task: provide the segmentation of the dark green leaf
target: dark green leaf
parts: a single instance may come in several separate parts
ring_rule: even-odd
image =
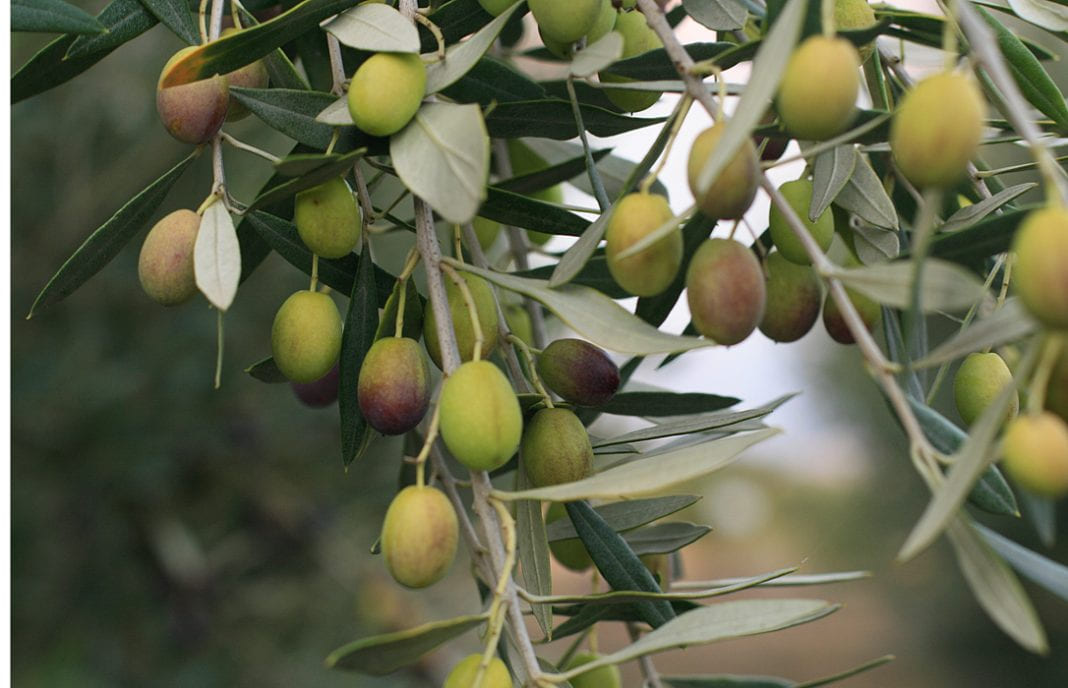
[[[460,103],[474,102],[487,107],[491,102],[534,101],[544,99],[547,93],[539,84],[502,61],[492,57],[485,56],[458,81],[441,91],[444,95]]]
[[[401,631],[374,636],[355,641],[335,650],[326,658],[326,665],[330,668],[348,670],[376,676],[384,676],[415,662],[425,654],[447,641],[483,623],[487,618],[482,615],[470,615],[434,622]]]
[[[374,342],[378,323],[378,298],[376,294],[375,267],[366,243],[359,260],[343,331],[339,368],[339,391],[338,400],[340,416],[342,459],[346,467],[353,461],[366,433],[372,432],[361,412],[357,397],[357,382],[364,358]]]
[[[192,13],[187,0],[140,0],[150,13],[175,34],[189,45],[194,45],[200,43],[200,36],[199,29]]]
[[[333,133],[333,127],[317,122],[315,118],[322,110],[335,101],[336,97],[328,93],[302,90],[280,89],[254,89],[233,87],[229,90],[233,96],[272,128],[303,144],[322,150],[327,149]],[[346,151],[364,143],[364,139],[353,126],[341,129],[341,137],[334,150]]]
[[[504,190],[521,194],[533,193],[550,187],[561,182],[565,182],[586,171],[585,155],[582,155],[537,171],[497,182],[494,187]],[[592,151],[592,156],[595,162],[600,160],[610,153],[610,149]]]
[[[691,506],[699,500],[699,496],[680,495],[630,500],[602,505],[594,509],[605,522],[616,531],[623,532],[639,527]],[[558,519],[547,526],[547,537],[550,542],[576,538],[578,534],[569,519]]]
[[[326,163],[300,176],[273,187],[261,193],[250,206],[249,210],[265,207],[294,196],[301,191],[308,189],[345,174],[366,151],[362,148],[330,160]],[[289,174],[284,172],[279,167],[279,174]]]
[[[615,415],[659,417],[703,413],[724,409],[739,403],[740,399],[709,394],[695,393],[651,392],[624,392],[616,395],[608,402],[598,408],[599,412]]]
[[[652,574],[617,533],[584,500],[565,504],[570,518],[598,570],[613,590],[636,590],[650,592],[661,592]],[[675,614],[670,604],[662,601],[645,601],[633,603],[635,609],[645,622],[655,628],[674,618]]]
[[[1008,251],[1018,225],[1032,208],[1023,208],[1008,211],[1003,214],[989,217],[967,229],[938,236],[931,242],[929,255],[972,267],[981,266],[982,262],[991,255]]]
[[[115,48],[131,40],[145,30],[155,25],[158,20],[138,1],[124,3],[121,15],[115,15],[115,27],[111,26],[109,21],[104,19],[104,14],[110,5],[97,18],[108,28],[108,32],[79,36],[70,47],[64,59],[66,60],[97,55]]]
[[[303,90],[309,90],[309,84],[296,68],[284,51],[278,48],[267,55],[262,59],[268,71],[270,84],[276,88]],[[253,14],[240,7],[243,26],[247,27],[255,26],[260,23]],[[183,0],[176,0],[179,4]]]
[[[274,361],[273,357],[268,357],[251,365],[243,371],[252,377],[264,383],[275,384],[285,383],[289,382],[288,378],[280,371]]]
[[[320,21],[351,6],[353,0],[306,0],[271,20],[204,45],[189,54],[173,65],[162,85],[166,87],[190,82],[209,77],[215,74],[225,74],[262,58],[299,35],[316,27]]]
[[[147,222],[161,204],[174,184],[197,155],[195,151],[130,200],[107,221],[90,235],[49,281],[36,298],[27,317],[32,317],[38,310],[63,300],[110,262]]]
[[[591,287],[614,299],[623,299],[632,296],[617,285],[608,270],[607,262],[602,252],[590,258],[583,267],[569,282]],[[547,265],[532,270],[515,273],[516,275],[541,279],[547,279],[553,274],[554,265]]]
[[[561,99],[544,99],[544,100],[501,103],[486,116],[486,125],[491,137],[500,138],[514,138],[522,136],[541,137],[562,140],[574,138],[578,133],[570,103]],[[624,116],[599,107],[582,105],[581,109],[584,123],[589,132],[596,136],[606,137],[661,123],[666,119],[662,117],[644,118]]]
[[[668,554],[679,550],[693,543],[711,531],[712,527],[685,522],[667,522],[627,532],[622,537],[635,554],[639,556]]]
[[[664,49],[657,49],[632,58],[618,61],[603,71],[641,81],[676,80],[680,75]],[[752,59],[760,43],[756,40],[741,46],[731,43],[696,43],[685,46],[686,50],[695,61],[702,61],[725,55],[727,59],[717,61],[717,65],[722,69],[727,69],[741,62]]]
[[[61,0],[11,0],[10,31],[17,32],[64,33],[77,34],[93,34],[105,32],[105,27],[93,17],[81,9]]]
[[[423,324],[424,302],[415,285],[414,280],[408,278],[405,282],[405,297],[404,316],[402,326],[402,336],[418,340],[422,334]],[[394,336],[395,332],[397,312],[401,285],[398,279],[395,283],[387,300],[375,335],[376,339]]]
[[[285,157],[274,164],[276,173],[285,177],[298,177],[312,172],[325,166],[333,164],[343,156],[336,153],[296,153]]]
[[[480,207],[478,215],[508,225],[555,235],[579,236],[590,223],[571,212],[521,194],[514,193],[491,186],[486,199]]]
[[[120,45],[136,37],[156,24],[157,20],[136,0],[113,0],[96,18],[109,32],[97,35],[101,40],[95,42],[94,52],[76,57],[67,57],[68,51],[80,38],[72,35],[64,35],[47,44],[13,75],[11,81],[11,102],[15,103],[43,92],[68,81],[91,67]]]
[[[300,239],[296,229],[292,223],[260,210],[256,210],[245,216],[254,230],[285,260],[307,274],[311,275],[312,254]],[[342,259],[319,259],[318,280],[339,292],[347,294],[352,292],[357,270],[358,256],[351,254]],[[375,265],[374,270],[376,291],[382,302],[378,305],[383,305],[395,281],[395,277]]]

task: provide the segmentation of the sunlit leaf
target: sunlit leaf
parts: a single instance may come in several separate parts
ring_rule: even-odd
[[[232,217],[222,202],[216,200],[204,212],[194,247],[194,267],[197,287],[213,305],[221,311],[226,311],[232,303],[238,288],[241,272],[241,262],[240,247]]]
[[[938,227],[938,232],[951,232],[960,230],[972,225],[1029,190],[1039,185],[1034,182],[1015,185],[1002,190],[991,196],[975,203],[963,207],[948,218],[944,224]]]
[[[342,13],[322,25],[323,29],[333,35],[343,44],[355,49],[373,52],[418,53],[420,49],[420,40],[415,25],[398,11],[389,5],[380,3],[362,3]]]

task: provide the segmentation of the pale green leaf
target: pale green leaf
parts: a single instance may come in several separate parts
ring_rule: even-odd
[[[843,208],[850,211],[871,224],[888,229],[897,229],[899,225],[896,210],[882,183],[865,156],[857,154],[853,173],[848,182],[837,195],[835,202]]]
[[[723,602],[692,610],[668,622],[620,650],[602,657],[566,674],[570,678],[603,666],[623,663],[643,656],[676,648],[682,648],[779,630],[817,620],[837,610],[838,606],[822,600],[806,599],[754,599]]]
[[[384,676],[415,662],[423,655],[445,642],[483,623],[487,617],[481,614],[456,617],[451,619],[429,623],[401,631],[360,639],[335,650],[326,659],[327,667],[354,671],[375,676]]]
[[[886,229],[861,221],[854,228],[853,235],[855,248],[857,256],[864,265],[870,265],[884,263],[899,256],[900,252],[900,241],[897,231]]]
[[[1025,577],[1060,597],[1068,602],[1068,567],[1038,554],[977,523],[976,528],[996,552],[1006,559],[1013,567]]]
[[[623,36],[619,32],[611,31],[594,43],[587,46],[575,55],[570,66],[570,72],[573,76],[584,78],[595,74],[622,57],[623,51]]]
[[[761,584],[762,586],[779,587],[799,587],[819,585],[824,585],[861,580],[873,577],[870,571],[847,571],[822,574],[792,574],[772,579]],[[734,585],[750,579],[744,578],[726,578],[707,581],[686,581],[673,584],[673,589],[699,589]]]
[[[237,291],[241,273],[240,247],[232,218],[222,202],[216,201],[205,210],[201,221],[194,248],[194,267],[196,284],[198,288],[213,305],[221,311],[226,311],[232,303]]]
[[[729,31],[743,28],[748,15],[745,5],[737,0],[683,0],[682,4],[688,15],[698,23],[714,31]]]
[[[446,51],[444,60],[427,65],[427,73],[426,94],[433,94],[455,83],[474,67],[491,46],[512,15],[521,4],[517,2],[494,19],[465,41],[450,46]]]
[[[546,528],[541,509],[541,502],[534,500],[524,500],[516,505],[516,520],[517,548],[523,585],[528,592],[541,596],[552,595],[552,576]],[[532,612],[546,639],[551,640],[552,624],[552,610],[548,604],[531,604]],[[518,488],[523,489],[530,485],[526,470],[521,467],[517,470]],[[568,523],[570,519],[560,519]]]
[[[342,96],[322,110],[316,117],[314,121],[335,126],[355,126],[349,109],[347,96]]]
[[[772,99],[777,90],[785,67],[792,54],[799,37],[807,6],[806,0],[788,0],[778,16],[768,35],[763,40],[754,60],[751,72],[752,76],[717,146],[709,156],[698,177],[697,184],[698,189],[705,191],[711,186],[765,114]]]
[[[564,254],[556,265],[548,282],[549,288],[557,288],[570,282],[582,269],[590,258],[596,251],[604,234],[611,216],[611,208],[604,211],[594,222],[590,224],[579,238]]]
[[[957,265],[938,259],[930,259],[925,262],[920,297],[920,307],[923,312],[964,310],[985,296],[985,290],[982,284],[972,273]],[[895,262],[855,268],[835,268],[830,275],[839,279],[847,286],[885,305],[895,308],[908,309],[911,303],[914,266],[909,262]]]
[[[970,520],[960,516],[951,523],[947,532],[965,577],[977,600],[998,626],[1024,648],[1042,655],[1048,652],[1048,642],[1043,628],[1031,603],[1017,578],[1005,562],[979,537]]]
[[[713,440],[645,457],[607,470],[582,480],[548,487],[515,492],[495,492],[500,498],[509,500],[530,499],[566,502],[581,499],[621,499],[653,495],[677,484],[689,482],[722,468],[736,459],[747,448],[780,432],[776,429],[767,429],[751,433]]]
[[[1022,339],[1035,331],[1038,325],[1014,296],[1008,299],[1001,307],[989,316],[975,321],[969,326],[941,344],[924,357],[914,362],[913,367],[919,369],[942,364],[964,356],[970,353],[992,349]]]
[[[995,194],[976,203],[961,208],[947,219],[945,223],[937,228],[937,232],[949,232],[963,229],[977,222],[996,210],[1029,190],[1039,185],[1034,182],[1015,185],[1002,190]]]
[[[390,152],[396,172],[406,187],[423,199],[448,222],[462,224],[472,221],[486,195],[486,185],[489,169],[490,144],[481,110],[477,104],[460,105],[444,103],[426,103],[417,113],[411,122],[400,132],[390,138]]]
[[[1068,8],[1046,0],[1008,0],[1009,4],[1017,16],[1041,28],[1051,31],[1068,31]]]
[[[414,23],[405,18],[400,12],[386,4],[378,3],[362,3],[340,14],[323,24],[322,28],[333,35],[343,44],[359,50],[377,52],[418,53],[420,48],[419,35]]]
[[[813,192],[808,217],[812,222],[829,208],[831,204],[851,178],[857,163],[858,155],[852,145],[841,145],[817,155],[813,163]]]
[[[621,353],[645,356],[660,353],[669,353],[714,345],[710,341],[688,336],[677,336],[662,332],[641,320],[598,291],[581,285],[568,284],[556,289],[549,289],[547,281],[521,277],[482,269],[466,264],[453,263],[456,267],[478,275],[501,287],[533,299],[543,304],[566,324],[583,337],[603,348]]]

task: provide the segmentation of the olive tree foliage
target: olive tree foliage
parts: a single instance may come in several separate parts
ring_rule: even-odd
[[[792,568],[732,581],[679,581],[663,561],[705,534],[708,527],[661,521],[694,501],[683,485],[723,467],[777,431],[762,422],[781,402],[735,410],[740,400],[715,394],[627,391],[627,381],[642,360],[717,345],[700,319],[720,320],[750,295],[707,284],[705,262],[727,271],[750,259],[761,271],[773,244],[794,263],[808,263],[832,336],[855,343],[908,441],[908,461],[931,490],[930,503],[899,552],[904,562],[944,535],[976,600],[1006,635],[1036,654],[1048,651],[1043,627],[1017,573],[1068,600],[1068,569],[975,523],[970,509],[1009,519],[1028,511],[1046,540],[1053,538],[1052,504],[1068,458],[1057,434],[1000,438],[1006,415],[1018,397],[1021,420],[1065,413],[1068,246],[1068,186],[1051,141],[1068,133],[1068,107],[1043,64],[1058,57],[1068,25],[1063,5],[1044,0],[1016,0],[1007,7],[956,0],[934,16],[880,4],[858,22],[837,14],[834,0],[686,0],[668,10],[651,0],[612,6],[606,30],[519,49],[527,3],[306,0],[281,4],[174,0],[113,0],[95,18],[61,0],[18,0],[12,4],[12,30],[62,33],[13,74],[11,88],[16,103],[68,81],[159,22],[191,46],[169,63],[157,87],[164,92],[216,80],[228,89],[230,115],[239,106],[293,142],[281,159],[233,138],[224,125],[208,123],[204,138],[91,234],[39,292],[31,316],[62,300],[108,264],[166,206],[167,193],[197,155],[213,156],[194,244],[185,252],[197,290],[217,309],[222,367],[223,320],[242,284],[272,251],[347,302],[337,334],[314,332],[316,318],[275,331],[275,355],[310,342],[339,366],[340,470],[370,459],[380,436],[363,397],[362,364],[382,337],[430,338],[444,380],[407,429],[410,484],[438,487],[453,510],[452,551],[435,552],[442,539],[418,524],[383,530],[383,549],[410,547],[448,568],[457,536],[465,539],[485,605],[467,614],[349,643],[327,655],[328,667],[377,675],[394,672],[461,634],[478,629],[485,649],[472,681],[490,683],[498,655],[522,685],[564,685],[603,668],[635,661],[651,685],[664,685],[652,658],[657,652],[809,624],[837,610],[835,603],[812,598],[752,599],[743,593],[754,588],[849,581],[860,572],[802,575]],[[999,170],[986,167],[976,143],[944,144],[934,122],[961,104],[920,95],[907,59],[872,42],[880,36],[941,50],[946,68],[975,89],[981,144],[1017,142],[1031,152],[1030,162]],[[604,238],[634,217],[612,218],[623,198],[675,195],[656,179],[682,121],[694,105],[717,120],[717,141],[691,161],[691,191],[701,200],[676,217],[670,211],[619,247]],[[558,407],[588,426],[600,413],[652,418],[645,427],[618,437],[578,437],[592,452],[592,464],[561,480],[523,467],[542,446],[518,432],[538,414]],[[619,371],[620,393],[583,404],[541,378],[570,378],[542,360],[547,318],[556,318],[595,346],[630,358]],[[956,360],[994,349],[1012,370],[983,400],[968,431],[928,405]],[[341,178],[343,202],[358,205],[358,231],[336,257],[321,257],[293,213],[303,194]],[[798,106],[792,59],[812,37],[846,40],[845,108],[839,114],[824,112],[834,93]],[[603,593],[553,595],[550,544],[577,547],[604,580]],[[229,194],[223,146],[260,156],[276,173],[253,198]],[[807,164],[802,202],[770,183],[764,170],[782,163],[768,150],[795,139]],[[746,252],[707,248],[710,235],[731,236],[758,188],[773,204],[770,228],[749,217],[756,239]],[[634,642],[613,653],[570,662],[592,628],[625,623]],[[587,134],[604,137],[639,129],[650,131],[648,152],[637,163],[590,146]],[[387,234],[404,237],[411,252],[396,274],[376,263],[373,246]],[[577,238],[549,264],[530,268],[536,234]],[[752,184],[741,210],[711,218],[707,192],[725,193]],[[583,4],[530,2],[544,35],[578,20],[548,16]],[[591,194],[599,212],[578,212],[548,190],[566,181]],[[682,95],[668,118],[627,113],[663,91]],[[425,395],[420,351],[410,349],[405,380],[366,383],[378,390],[406,383]],[[659,329],[685,292],[696,322],[681,335]],[[284,382],[288,366],[269,358],[247,367],[256,384]],[[563,78],[538,81],[515,63],[518,56],[556,62]],[[558,667],[538,656],[538,639],[577,639]],[[759,305],[723,327],[747,337],[765,313],[762,285]],[[459,393],[448,386],[482,354],[495,363]],[[1017,17],[1046,31],[1042,44],[1020,38],[1001,21]],[[523,419],[488,420],[469,409],[517,403]],[[364,85],[357,69],[379,55],[393,56],[376,82]],[[677,247],[622,279],[626,259],[649,256],[666,240]],[[706,30],[699,42],[682,45],[673,28],[688,17]],[[1048,227],[1038,249],[1013,241],[1029,221]],[[739,176],[732,165],[755,141],[765,161]],[[270,82],[242,83],[232,75],[257,62],[265,67]],[[418,587],[440,575],[429,566],[394,576]],[[930,319],[952,321],[958,331],[943,341],[930,340]],[[749,64],[747,83],[725,83],[724,71]],[[544,503],[563,503],[566,516],[545,524]],[[798,685],[790,681],[736,677],[734,685]],[[663,286],[638,293],[667,260]],[[1025,172],[1034,179],[1006,188],[1001,176]],[[882,657],[831,677],[829,681],[880,665]],[[477,224],[501,231],[495,243],[475,233]],[[1038,187],[1046,201],[1024,206],[1025,192]],[[709,674],[684,684],[714,686],[726,680]],[[389,100],[412,83],[420,75],[414,98]],[[640,29],[648,43],[634,50],[630,33]],[[814,223],[826,215],[831,231],[819,237]],[[915,115],[898,107],[915,90]],[[1052,462],[1028,472],[1036,452]],[[1014,458],[1007,481],[996,461]],[[963,152],[959,170],[939,168]],[[728,120],[722,102],[740,95]],[[633,312],[616,302],[639,294]],[[425,294],[410,278],[425,270]],[[810,73],[812,89],[833,79]],[[223,18],[243,30],[222,34]]]

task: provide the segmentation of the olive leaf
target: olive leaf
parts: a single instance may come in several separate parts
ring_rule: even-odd
[[[326,658],[326,667],[353,671],[374,676],[384,676],[412,663],[441,644],[474,628],[487,620],[487,615],[482,614],[463,616],[425,624],[405,630],[360,639],[339,648]]]
[[[516,1],[511,7],[500,14],[465,41],[450,46],[446,51],[445,58],[427,66],[427,75],[426,94],[433,94],[455,83],[474,67],[490,47],[512,15],[522,3]]]
[[[339,42],[354,49],[373,52],[418,53],[420,49],[419,35],[415,25],[394,8],[382,3],[363,3],[338,15],[321,26],[323,29],[337,38]]]
[[[105,32],[105,27],[96,19],[81,9],[61,0],[11,0],[10,31],[21,32],[64,33],[75,34],[91,34]]]
[[[217,200],[205,209],[194,247],[194,268],[197,287],[213,305],[221,311],[226,311],[231,305],[236,294],[241,274],[241,261],[240,246],[232,218],[224,203]]]

